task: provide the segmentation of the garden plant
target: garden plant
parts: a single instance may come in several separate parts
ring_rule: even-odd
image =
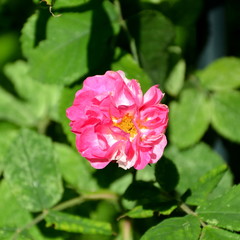
[[[240,170],[239,166],[240,120],[240,92],[239,1],[169,0],[9,0],[0,0],[0,221],[0,240],[240,240]],[[209,59],[203,54],[217,30],[223,33],[209,49],[219,51]],[[210,24],[215,11],[221,15],[224,24]]]

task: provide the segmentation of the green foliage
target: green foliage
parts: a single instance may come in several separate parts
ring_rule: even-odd
[[[21,206],[31,211],[40,211],[50,207],[60,200],[62,193],[62,188],[60,176],[56,162],[54,158],[53,150],[51,141],[47,138],[27,129],[22,129],[18,135],[11,145],[5,161],[4,171],[6,179],[14,195],[18,198]]]
[[[184,193],[188,188],[193,188],[198,182],[201,177],[209,174],[211,170],[217,168],[223,164],[223,161],[220,156],[213,151],[209,146],[204,143],[199,143],[191,148],[184,150],[180,150],[173,146],[168,147],[165,152],[165,156],[171,160],[175,163],[180,177],[179,182],[177,188],[180,193]],[[231,179],[226,179],[227,183],[231,182]]]
[[[190,196],[187,200],[187,203],[191,205],[198,205],[202,202],[206,201],[209,195],[216,187],[219,183],[225,173],[227,169],[227,166],[225,165],[220,165],[220,166],[211,170],[204,175],[200,177],[196,183],[192,186],[191,190],[192,194]]]
[[[152,82],[151,80],[145,72],[139,66],[134,60],[130,54],[126,54],[122,56],[119,53],[119,57],[117,54],[116,59],[116,60],[112,65],[112,70],[116,71],[121,70],[124,72],[125,72],[127,78],[130,79],[137,79],[139,82],[141,86],[143,92],[145,92],[152,86]]]
[[[100,60],[104,58],[108,58],[111,53],[109,46],[109,42],[111,39],[113,33],[118,31],[117,23],[114,22],[116,17],[112,16],[114,11],[111,4],[106,4],[100,5],[92,11],[88,11],[81,13],[66,13],[60,17],[50,19],[46,28],[47,39],[39,43],[38,48],[34,49],[30,55],[29,60],[31,64],[30,73],[36,80],[47,83],[70,84],[86,74],[89,70],[93,71],[100,68],[105,63]],[[98,29],[104,29],[97,36],[99,45],[91,44],[91,38],[98,33]],[[91,21],[95,22],[94,29],[92,27]],[[111,10],[111,16],[107,15]]]
[[[69,214],[58,212],[51,211],[47,216],[46,218],[47,226],[49,226],[53,225],[55,229],[70,232],[90,234],[96,234],[111,235],[112,233],[111,226],[109,223],[96,221],[85,218],[82,218],[77,216],[73,216]]]
[[[213,126],[216,130],[218,132],[223,136],[231,140],[239,143],[240,141],[240,131],[238,126],[240,113],[240,92],[238,91],[231,90],[229,91],[221,91],[217,92],[212,96],[211,101],[212,124]],[[228,110],[231,109],[231,111]],[[228,114],[225,113],[228,112]]]
[[[197,212],[198,212],[200,217],[209,224],[233,231],[238,231],[240,230],[239,221],[240,219],[238,198],[240,190],[240,186],[239,185],[237,186],[233,186],[229,191],[218,197],[210,201],[206,202],[205,202],[198,207]]]
[[[166,81],[165,88],[167,93],[172,96],[177,96],[183,86],[184,82],[186,68],[186,64],[184,60],[180,59],[178,62],[174,67],[169,75],[168,79]]]
[[[203,86],[210,90],[216,91],[221,90],[231,89],[240,87],[240,80],[238,76],[239,76],[240,72],[240,61],[238,58],[230,57],[226,57],[218,60],[209,65],[204,71],[199,72],[198,76]],[[231,71],[228,70],[231,69]]]
[[[240,240],[240,215],[239,198],[240,192],[238,163],[240,136],[239,124],[240,118],[240,58],[227,41],[226,49],[232,49],[228,56],[217,59],[201,70],[197,69],[199,54],[209,36],[201,30],[208,26],[199,28],[199,23],[204,24],[203,16],[207,15],[208,1],[176,0],[100,0],[30,0],[25,3],[19,0],[10,1],[2,0],[0,6],[1,29],[0,36],[0,239],[7,240],[151,240]],[[82,88],[82,82],[88,75],[103,74],[106,70],[123,71],[128,79],[137,79],[144,93],[154,84],[158,84],[165,94],[163,101],[169,108],[169,127],[166,133],[168,144],[163,157],[155,164],[150,164],[140,171],[119,169],[114,162],[105,168],[96,170],[77,151],[75,145],[75,135],[70,131],[69,120],[66,116],[66,109],[72,105],[76,92]],[[231,12],[240,12],[232,8],[226,12],[227,28],[226,38],[231,39]],[[216,151],[224,154],[225,160]],[[219,152],[219,142],[222,147]]]
[[[213,240],[211,239],[218,240],[223,240],[221,239],[228,240],[239,240],[240,238],[240,236],[238,234],[220,229],[212,227],[205,226],[207,227],[204,227],[201,240]]]
[[[83,157],[79,156],[79,154],[67,145],[63,144],[55,143],[54,147],[57,154],[59,160],[60,168],[64,180],[77,190],[77,191],[82,192],[94,191],[98,189],[98,185],[95,178],[93,178],[92,173],[93,175],[95,169],[92,168],[86,161]]]
[[[196,239],[197,240],[200,233],[200,226],[199,222],[196,217],[192,216],[184,216],[186,217],[178,218],[174,218],[168,219],[157,225],[151,228],[145,233],[141,239],[142,240],[153,240],[164,239],[169,240],[173,239],[186,240],[192,240]]]
[[[209,124],[209,105],[205,95],[203,92],[200,92],[195,89],[185,89],[181,94],[179,103],[175,102],[171,102],[170,109],[170,117],[172,120],[169,125],[170,127],[170,135],[171,141],[175,144],[180,148],[188,147],[196,143],[200,140],[207,129]]]
[[[149,210],[145,209],[141,206],[137,206],[125,214],[125,216],[129,216],[131,218],[145,218],[152,217],[154,213],[153,210]]]
[[[172,161],[168,159],[163,157],[156,165],[155,172],[156,180],[163,189],[167,191],[171,191],[174,190],[178,183],[179,179],[179,175],[176,167]]]
[[[139,52],[140,60],[144,69],[149,75],[155,83],[160,83],[161,87],[163,87],[163,82],[166,76],[167,70],[167,62],[169,54],[168,48],[173,41],[174,35],[174,28],[169,20],[163,15],[157,11],[148,11],[143,11],[129,19],[128,23],[130,32],[135,39]],[[142,26],[139,29],[138,26]],[[158,40],[161,39],[161,41]],[[154,51],[151,50],[154,49]]]
[[[70,130],[69,121],[67,117],[66,116],[66,109],[72,105],[74,99],[75,93],[82,87],[80,86],[76,86],[76,87],[70,89],[70,88],[65,87],[62,92],[61,95],[59,102],[59,106],[58,110],[60,119],[59,119],[61,123],[63,130],[65,133],[67,137],[69,142],[74,146],[75,144],[75,136]]]

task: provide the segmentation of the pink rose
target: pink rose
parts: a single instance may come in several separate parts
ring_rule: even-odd
[[[131,80],[127,79],[122,71],[108,71],[103,75],[97,75],[86,79],[83,84],[83,88],[77,92],[72,106],[67,109],[67,116],[71,121],[70,125],[72,130],[76,135],[76,146],[81,155],[87,159],[93,167],[99,169],[103,168],[112,161],[116,161],[121,168],[128,169],[132,167],[136,169],[143,169],[148,163],[156,163],[161,157],[167,142],[165,134],[165,130],[168,122],[168,107],[160,102],[164,95],[157,86],[153,86],[143,95],[140,85],[135,79]]]

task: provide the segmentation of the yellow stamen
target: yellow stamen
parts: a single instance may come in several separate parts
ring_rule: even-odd
[[[121,120],[120,122],[117,122],[115,118],[113,118],[113,125],[119,128],[125,132],[130,134],[130,137],[134,137],[137,133],[137,130],[133,122],[133,117],[128,114],[126,114]]]

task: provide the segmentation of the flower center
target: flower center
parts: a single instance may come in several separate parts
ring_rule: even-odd
[[[113,117],[113,125],[119,128],[125,132],[130,134],[130,137],[134,137],[137,133],[137,130],[133,122],[133,117],[128,115],[128,114],[126,115],[122,118],[120,122],[119,122],[115,119]]]

